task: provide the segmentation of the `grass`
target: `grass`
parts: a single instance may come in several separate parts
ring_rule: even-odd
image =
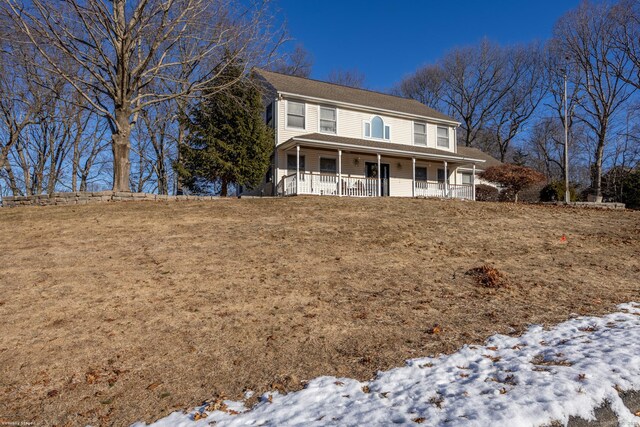
[[[640,212],[585,210],[522,205],[403,199],[298,198],[281,199],[233,199],[210,202],[120,203],[66,207],[34,207],[0,210],[0,421],[25,421],[61,425],[126,425],[137,420],[151,421],[176,410],[193,407],[206,400],[225,398],[242,399],[244,391],[294,390],[320,374],[368,379],[378,371],[401,365],[405,359],[455,350],[465,343],[479,343],[493,333],[518,333],[532,323],[553,324],[573,314],[597,314],[612,310],[617,303],[640,298]],[[478,285],[469,270],[487,265],[508,277],[509,286],[497,289]]]

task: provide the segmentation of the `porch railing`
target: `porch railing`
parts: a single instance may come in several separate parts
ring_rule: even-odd
[[[418,181],[418,179],[415,183],[415,197],[435,197],[442,198],[446,197],[446,191],[444,183],[431,182],[425,181]]]
[[[473,189],[472,185],[466,184],[449,184],[449,197],[453,198],[464,199],[470,200],[473,199]]]
[[[279,191],[278,194],[286,196],[298,194],[317,195],[342,195],[356,197],[376,197],[378,193],[377,189],[378,185],[377,179],[373,178],[364,178],[342,177],[340,187],[338,183],[338,176],[327,174],[313,174],[305,172],[300,174],[300,180],[297,184],[297,174],[291,174],[284,177],[278,187]],[[385,185],[384,179],[380,184]]]
[[[342,177],[342,195],[354,197],[378,197],[378,180],[375,178],[366,178],[346,177]],[[384,178],[381,181],[381,187],[385,185]]]
[[[343,176],[339,182],[338,176],[329,174],[314,174],[305,172],[300,174],[300,180],[298,184],[296,173],[285,176],[278,185],[278,194],[286,196],[299,194],[304,195],[340,195],[354,197],[378,197],[378,182],[377,178],[349,177]],[[443,183],[423,181],[415,181],[415,197],[424,197],[473,199],[473,190],[471,185],[463,185],[449,184],[448,187]],[[386,180],[381,179],[381,188],[387,188]]]

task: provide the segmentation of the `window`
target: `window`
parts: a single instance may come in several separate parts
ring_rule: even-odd
[[[273,122],[273,103],[271,103],[266,107],[265,120],[267,125],[271,127],[273,125],[272,120]]]
[[[384,123],[382,119],[380,117],[376,116],[371,121],[371,137],[381,139],[383,138],[384,127]]]
[[[416,145],[427,146],[426,124],[422,123],[414,123],[414,144]]]
[[[449,147],[449,129],[446,127],[438,127],[437,130],[437,146],[440,147]]]
[[[462,184],[466,184],[471,185],[472,183],[472,173],[462,173],[461,176],[462,180]]]
[[[379,116],[375,116],[370,122],[364,122],[364,136],[368,138],[381,139],[386,140],[390,140],[390,125],[385,125],[383,120]]]
[[[296,172],[297,159],[297,155],[295,154],[288,154],[287,157],[287,164],[288,174],[291,174]],[[305,156],[301,155],[300,156],[300,171],[303,172],[305,171]]]
[[[335,158],[320,158],[320,172],[323,173],[332,174],[336,174],[337,172],[337,163]]]
[[[427,168],[425,167],[416,167],[415,170],[415,178],[416,180],[425,181],[427,180]]]
[[[444,183],[445,181],[445,173],[444,169],[438,169],[437,172],[437,181],[440,183]]]
[[[287,127],[305,129],[305,104],[301,102],[287,101]]]
[[[335,134],[337,129],[337,117],[335,108],[320,107],[320,132],[329,133]]]

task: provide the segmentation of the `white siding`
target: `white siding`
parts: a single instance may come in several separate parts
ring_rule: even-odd
[[[364,139],[363,129],[365,121],[369,121],[376,115],[380,116],[386,125],[390,125],[390,141],[384,141],[393,144],[414,145],[413,136],[413,119],[367,112],[363,110],[349,109],[337,107],[337,136]],[[278,133],[278,145],[285,142],[293,137],[319,132],[319,103],[306,102],[306,108],[305,129],[288,129],[286,123],[287,99],[278,102]],[[449,148],[437,147],[437,124],[424,120],[427,124],[427,147],[436,148],[444,151],[455,152],[455,138],[454,127],[449,126],[449,135],[450,141]],[[294,100],[299,101],[298,99],[292,98]]]

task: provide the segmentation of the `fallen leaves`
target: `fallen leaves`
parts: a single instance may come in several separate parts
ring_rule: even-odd
[[[497,289],[507,287],[509,283],[505,275],[494,267],[487,264],[468,270],[465,274],[472,276],[475,280],[477,285],[488,288]]]
[[[433,327],[429,328],[426,332],[429,334],[433,335],[437,335],[441,333],[442,332],[442,328],[439,324],[435,323]]]
[[[149,384],[146,388],[146,389],[152,391],[154,390],[162,384],[163,383],[159,381]]]

